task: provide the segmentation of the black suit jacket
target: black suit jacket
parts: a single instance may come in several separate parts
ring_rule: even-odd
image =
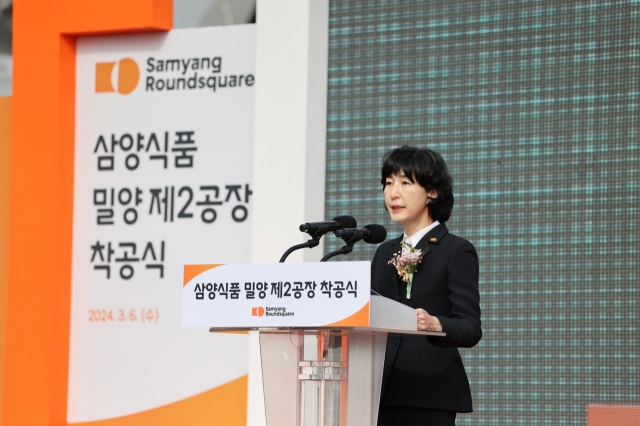
[[[410,300],[406,298],[406,283],[400,279],[394,266],[387,263],[401,248],[402,237],[386,242],[379,246],[372,262],[372,287],[376,292],[414,308],[422,308],[430,314],[438,317],[447,336],[443,338],[403,335],[388,335],[383,377],[381,403],[385,406],[407,406],[463,412],[472,412],[471,393],[467,376],[457,347],[473,347],[482,337],[480,314],[478,282],[479,276],[478,258],[474,246],[468,241],[449,233],[444,224],[439,224],[422,238],[416,247],[427,251],[417,271],[414,275]]]

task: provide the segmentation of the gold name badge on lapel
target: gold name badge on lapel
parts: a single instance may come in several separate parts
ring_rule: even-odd
[[[431,242],[436,242],[437,240],[437,238],[436,237],[432,237],[428,240]]]

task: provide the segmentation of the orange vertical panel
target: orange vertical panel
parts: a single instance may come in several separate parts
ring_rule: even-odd
[[[9,252],[3,421],[5,425],[66,425],[68,372],[73,192],[75,93],[75,36],[81,35],[170,30],[172,22],[172,0],[22,0],[13,5],[13,31],[14,79],[13,83],[9,225]]]
[[[6,302],[7,280],[8,252],[8,231],[9,199],[10,151],[11,97],[0,97],[0,384],[4,379],[4,366],[6,323]],[[3,396],[3,390],[0,386],[0,417],[1,419]]]

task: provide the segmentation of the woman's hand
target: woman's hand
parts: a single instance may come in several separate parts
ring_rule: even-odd
[[[429,315],[424,309],[420,308],[416,309],[417,317],[417,330],[422,331],[431,331],[442,332],[442,326],[438,318],[434,316]]]

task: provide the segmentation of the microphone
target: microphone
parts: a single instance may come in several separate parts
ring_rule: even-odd
[[[335,236],[345,241],[345,245],[339,249],[324,256],[321,260],[321,263],[339,254],[345,255],[351,253],[356,242],[363,240],[368,243],[375,244],[381,243],[386,239],[387,231],[383,226],[375,224],[371,224],[363,227],[363,229],[340,229],[334,232]]]
[[[337,216],[332,221],[307,223],[300,225],[299,230],[308,234],[313,237],[323,235],[329,232],[336,231],[345,228],[353,228],[357,227],[357,222],[352,216]]]
[[[375,224],[371,224],[363,227],[363,229],[341,229],[334,232],[334,235],[348,243],[354,243],[361,240],[371,244],[377,244],[382,242],[386,239],[387,233],[386,229],[383,226]]]
[[[299,230],[302,232],[308,233],[312,239],[300,244],[290,247],[282,256],[279,262],[282,263],[285,261],[289,254],[296,250],[303,248],[313,248],[319,245],[319,242],[323,235],[329,232],[339,230],[343,228],[353,228],[357,227],[357,222],[352,216],[337,216],[332,221],[307,223],[300,225]]]

